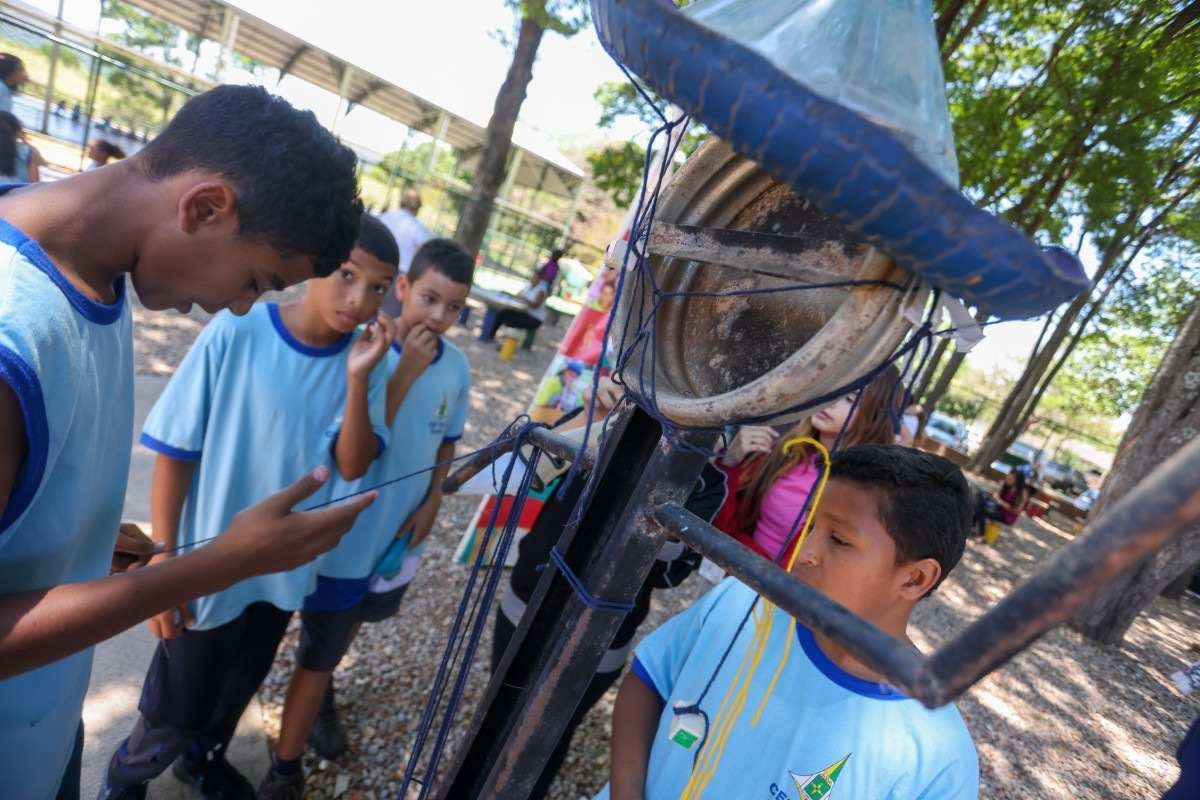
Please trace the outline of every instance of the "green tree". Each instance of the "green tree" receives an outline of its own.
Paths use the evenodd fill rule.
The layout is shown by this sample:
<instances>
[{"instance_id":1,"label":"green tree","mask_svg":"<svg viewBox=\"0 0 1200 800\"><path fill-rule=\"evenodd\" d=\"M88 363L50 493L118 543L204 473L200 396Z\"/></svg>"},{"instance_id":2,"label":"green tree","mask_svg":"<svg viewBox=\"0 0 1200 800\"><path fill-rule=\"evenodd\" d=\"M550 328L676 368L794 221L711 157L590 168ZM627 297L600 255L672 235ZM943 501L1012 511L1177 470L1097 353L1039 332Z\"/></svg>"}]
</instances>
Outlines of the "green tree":
<instances>
[{"instance_id":1,"label":"green tree","mask_svg":"<svg viewBox=\"0 0 1200 800\"><path fill-rule=\"evenodd\" d=\"M103 5L105 19L116 20L120 24L113 37L118 43L175 66L180 66L181 62L175 51L183 36L181 29L166 21L150 15L121 0L110 0ZM123 99L114 113L136 127L153 127L164 123L169 119L175 102L180 93L174 88L131 70L110 67L107 71L107 81L122 95ZM102 44L98 50L116 60L125 61L119 52L104 48Z\"/></svg>"},{"instance_id":2,"label":"green tree","mask_svg":"<svg viewBox=\"0 0 1200 800\"><path fill-rule=\"evenodd\" d=\"M592 172L593 182L610 196L618 207L627 207L636 200L636 194L640 187L644 169L645 147L637 142L624 141L597 148L586 156ZM648 89L655 106L647 102L630 82L608 81L598 86L593 95L602 110L597 124L602 128L610 129L619 122L631 119L636 120L648 130L659 126L662 121L655 108L665 111L669 103ZM694 122L680 143L679 152L684 156L690 155L709 135L708 131Z\"/></svg>"},{"instance_id":3,"label":"green tree","mask_svg":"<svg viewBox=\"0 0 1200 800\"><path fill-rule=\"evenodd\" d=\"M517 15L517 31L512 62L496 97L494 108L485 133L485 141L470 194L458 222L455 237L472 255L478 253L493 214L494 202L503 181L510 151L513 130L527 91L540 42L547 30L566 36L572 36L588 22L586 0L505 0Z\"/></svg>"}]
</instances>

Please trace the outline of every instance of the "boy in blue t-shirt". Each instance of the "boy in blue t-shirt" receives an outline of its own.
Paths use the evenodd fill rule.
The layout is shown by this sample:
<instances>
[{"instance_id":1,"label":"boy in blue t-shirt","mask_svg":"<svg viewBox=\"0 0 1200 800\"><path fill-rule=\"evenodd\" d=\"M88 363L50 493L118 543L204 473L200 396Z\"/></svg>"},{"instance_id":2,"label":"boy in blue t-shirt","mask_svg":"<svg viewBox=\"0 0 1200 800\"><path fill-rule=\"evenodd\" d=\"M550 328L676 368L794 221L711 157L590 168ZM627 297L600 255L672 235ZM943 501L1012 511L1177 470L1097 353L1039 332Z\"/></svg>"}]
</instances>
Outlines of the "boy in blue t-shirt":
<instances>
[{"instance_id":1,"label":"boy in blue t-shirt","mask_svg":"<svg viewBox=\"0 0 1200 800\"><path fill-rule=\"evenodd\" d=\"M200 544L224 528L239 509L276 490L299 464L331 460L344 480L360 479L389 440L385 423L386 373L377 367L392 340L391 320L376 313L398 270L399 252L391 235L378 220L366 216L351 256L332 276L310 281L304 299L284 305L258 304L243 318L219 313L196 340L146 420L140 442L158 453L150 503L155 540L166 550L154 559L170 559L175 546ZM198 787L205 797L252 796L253 786L225 760L224 753L244 709L269 670L289 620L316 584L316 562L289 571L256 577L154 617L149 626L161 640L148 671L134 729L111 758L101 798L142 797L147 782L176 760L175 776ZM333 480L307 504L325 503L345 494ZM370 322L360 335L354 336L358 325Z\"/></svg>"},{"instance_id":2,"label":"boy in blue t-shirt","mask_svg":"<svg viewBox=\"0 0 1200 800\"><path fill-rule=\"evenodd\" d=\"M320 719L313 742L321 756L335 757L347 744L338 724L332 696L331 675L363 622L379 622L395 614L418 565L424 542L432 528L442 500L441 487L464 429L469 405L469 365L465 354L442 337L454 323L465 304L473 280L474 262L467 250L449 239L430 239L414 254L408 273L397 277L396 296L403 303L391 349L386 358L388 423L392 440L398 444L379 457L361 483L373 486L408 474L415 477L381 488L379 499L338 546L317 561L318 590L306 600L296 667L288 690L273 764L258 791L260 800L297 797L303 792L304 778L300 761L315 720Z\"/></svg>"},{"instance_id":3,"label":"boy in blue t-shirt","mask_svg":"<svg viewBox=\"0 0 1200 800\"><path fill-rule=\"evenodd\" d=\"M775 609L767 619L760 599L752 623L738 629L757 596L749 587L729 577L693 606L652 633L637 647L632 672L624 681L614 708L610 783L597 797L611 800L757 797L785 800L960 800L978 795L978 763L975 748L960 715L952 705L931 711L895 690L845 649ZM833 455L830 479L793 569L796 577L903 642L915 603L935 589L961 558L970 522L970 494L960 469L944 458L900 446L862 445ZM739 717L726 729L718 713L748 655L756 627L770 621L771 629Z\"/></svg>"},{"instance_id":4,"label":"boy in blue t-shirt","mask_svg":"<svg viewBox=\"0 0 1200 800\"><path fill-rule=\"evenodd\" d=\"M143 305L152 309L203 307L245 313L260 292L328 273L350 253L361 214L353 155L306 113L256 87L225 86L189 99L162 133L136 156L105 168L49 184L0 187L0 796L41 799L78 792L78 767L82 741L80 714L92 664L90 646L155 613L259 573L290 569L333 546L365 503L361 501L305 515L290 509L324 482L325 467L238 517L215 546L159 565L109 577L109 573L150 554L152 543L134 526L119 526L132 442L133 400L132 320L126 272ZM290 466L293 478L312 463Z\"/></svg>"}]
</instances>

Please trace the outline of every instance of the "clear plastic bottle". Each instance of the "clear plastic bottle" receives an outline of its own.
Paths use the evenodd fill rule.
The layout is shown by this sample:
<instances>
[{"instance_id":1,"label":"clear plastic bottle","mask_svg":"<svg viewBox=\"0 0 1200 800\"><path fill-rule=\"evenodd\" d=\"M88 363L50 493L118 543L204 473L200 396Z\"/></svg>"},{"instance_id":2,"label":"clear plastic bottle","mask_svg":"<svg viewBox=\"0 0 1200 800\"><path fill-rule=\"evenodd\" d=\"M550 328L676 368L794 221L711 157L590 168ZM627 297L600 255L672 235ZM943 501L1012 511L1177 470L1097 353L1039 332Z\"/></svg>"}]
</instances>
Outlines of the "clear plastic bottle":
<instances>
[{"instance_id":1,"label":"clear plastic bottle","mask_svg":"<svg viewBox=\"0 0 1200 800\"><path fill-rule=\"evenodd\" d=\"M926 164L957 188L959 177L942 68L930 0L696 0L681 10L707 27L754 50L806 87L892 131Z\"/></svg>"}]
</instances>

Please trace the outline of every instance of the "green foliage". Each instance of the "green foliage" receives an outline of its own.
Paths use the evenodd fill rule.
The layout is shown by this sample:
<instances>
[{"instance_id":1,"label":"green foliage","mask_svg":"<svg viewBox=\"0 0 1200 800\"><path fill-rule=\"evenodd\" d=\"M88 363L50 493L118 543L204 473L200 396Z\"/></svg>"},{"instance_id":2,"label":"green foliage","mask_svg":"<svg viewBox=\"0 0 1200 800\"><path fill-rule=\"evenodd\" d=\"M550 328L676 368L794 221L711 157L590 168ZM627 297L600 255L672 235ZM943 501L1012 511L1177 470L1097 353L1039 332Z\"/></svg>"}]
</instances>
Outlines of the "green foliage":
<instances>
[{"instance_id":1,"label":"green foliage","mask_svg":"<svg viewBox=\"0 0 1200 800\"><path fill-rule=\"evenodd\" d=\"M390 173L394 173L398 179L397 186L403 180L415 181L425 173L433 147L433 142L425 142L415 147L396 150L389 153L377 164L371 167L371 175L377 181L386 184ZM470 176L458 169L459 158L454 148L444 147L438 151L432 172L438 175L455 177L461 180L468 180Z\"/></svg>"},{"instance_id":2,"label":"green foliage","mask_svg":"<svg viewBox=\"0 0 1200 800\"><path fill-rule=\"evenodd\" d=\"M567 37L573 36L589 24L590 20L589 10L590 6L587 0L506 0L507 5L520 14L521 18L536 20L543 28Z\"/></svg>"},{"instance_id":3,"label":"green foliage","mask_svg":"<svg viewBox=\"0 0 1200 800\"><path fill-rule=\"evenodd\" d=\"M1132 276L1119 283L1093 324L1056 378L1053 389L1044 402L1048 408L1087 415L1114 418L1133 411L1142 398L1166 350L1195 302L1200 291L1200 253L1185 251L1174 254L1156 253Z\"/></svg>"},{"instance_id":4,"label":"green foliage","mask_svg":"<svg viewBox=\"0 0 1200 800\"><path fill-rule=\"evenodd\" d=\"M938 402L936 410L954 418L968 422L977 418L983 410L985 402L982 397L952 392L946 392Z\"/></svg>"},{"instance_id":5,"label":"green foliage","mask_svg":"<svg viewBox=\"0 0 1200 800\"><path fill-rule=\"evenodd\" d=\"M59 47L59 53L58 58L59 66L69 69L78 69L82 68L82 63L77 53L73 50L67 47ZM39 52L46 56L48 60L52 57L54 46L51 42L45 42L37 48Z\"/></svg>"},{"instance_id":6,"label":"green foliage","mask_svg":"<svg viewBox=\"0 0 1200 800\"><path fill-rule=\"evenodd\" d=\"M645 148L636 142L626 141L594 149L586 158L592 170L593 182L610 196L618 206L625 207L635 201L644 171ZM602 109L598 125L607 129L626 119L636 120L648 130L659 126L663 122L654 108L666 110L668 103L653 92L649 92L655 104L650 105L630 82L609 81L598 86L593 96ZM693 152L710 134L699 123L693 123L680 144L680 152L686 156Z\"/></svg>"}]
</instances>

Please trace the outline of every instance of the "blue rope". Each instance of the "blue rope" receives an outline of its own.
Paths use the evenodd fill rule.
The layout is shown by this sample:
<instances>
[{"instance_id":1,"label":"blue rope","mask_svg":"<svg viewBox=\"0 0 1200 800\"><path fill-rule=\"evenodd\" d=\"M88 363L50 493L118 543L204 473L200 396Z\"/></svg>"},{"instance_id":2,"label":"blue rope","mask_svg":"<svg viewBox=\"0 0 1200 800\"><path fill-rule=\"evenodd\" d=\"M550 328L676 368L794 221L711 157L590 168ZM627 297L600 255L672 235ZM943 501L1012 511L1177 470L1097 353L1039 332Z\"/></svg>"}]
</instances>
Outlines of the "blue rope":
<instances>
[{"instance_id":1,"label":"blue rope","mask_svg":"<svg viewBox=\"0 0 1200 800\"><path fill-rule=\"evenodd\" d=\"M566 580L578 598L587 608L597 611L627 614L635 610L636 604L632 602L625 602L611 601L598 598L591 594L580 578L573 571L558 548L554 545L549 552L550 560Z\"/></svg>"}]
</instances>

